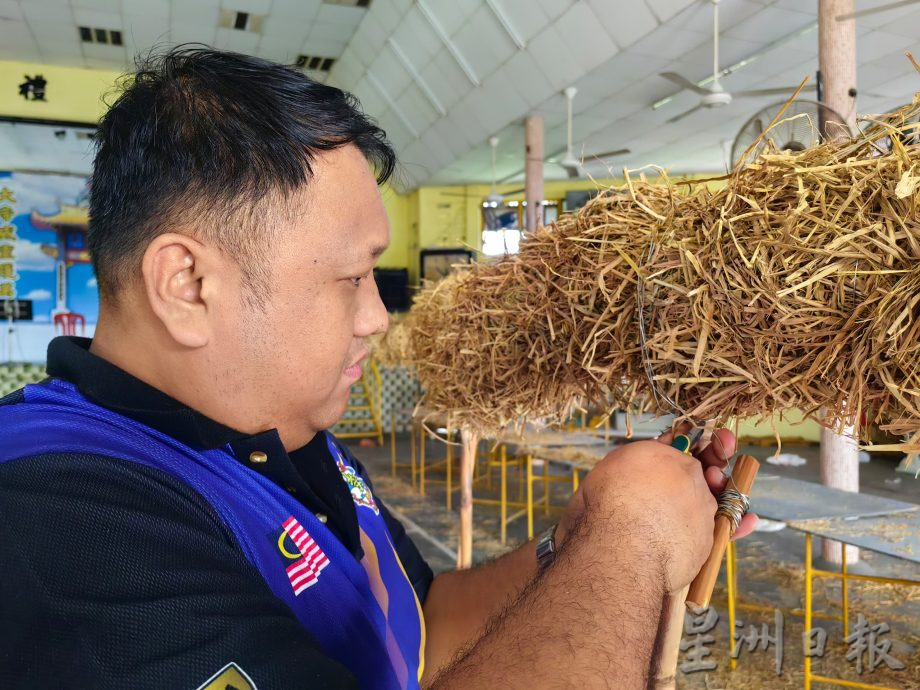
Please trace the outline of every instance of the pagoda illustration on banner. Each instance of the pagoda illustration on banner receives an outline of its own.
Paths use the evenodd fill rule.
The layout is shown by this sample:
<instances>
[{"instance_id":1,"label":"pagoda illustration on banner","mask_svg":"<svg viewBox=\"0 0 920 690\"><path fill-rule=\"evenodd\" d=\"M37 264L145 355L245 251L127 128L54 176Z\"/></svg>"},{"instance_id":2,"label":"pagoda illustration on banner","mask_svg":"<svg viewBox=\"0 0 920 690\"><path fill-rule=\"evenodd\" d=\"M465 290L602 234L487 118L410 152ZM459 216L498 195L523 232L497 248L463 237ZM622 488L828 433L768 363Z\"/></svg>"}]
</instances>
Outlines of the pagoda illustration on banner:
<instances>
[{"instance_id":1,"label":"pagoda illustration on banner","mask_svg":"<svg viewBox=\"0 0 920 690\"><path fill-rule=\"evenodd\" d=\"M55 259L56 287L55 312L67 312L67 269L72 266L91 263L87 240L89 221L88 195L85 190L77 200L77 205L62 204L56 212L46 214L34 209L30 215L30 223L37 229L51 230L55 232L56 244L45 243L41 245L42 252Z\"/></svg>"}]
</instances>

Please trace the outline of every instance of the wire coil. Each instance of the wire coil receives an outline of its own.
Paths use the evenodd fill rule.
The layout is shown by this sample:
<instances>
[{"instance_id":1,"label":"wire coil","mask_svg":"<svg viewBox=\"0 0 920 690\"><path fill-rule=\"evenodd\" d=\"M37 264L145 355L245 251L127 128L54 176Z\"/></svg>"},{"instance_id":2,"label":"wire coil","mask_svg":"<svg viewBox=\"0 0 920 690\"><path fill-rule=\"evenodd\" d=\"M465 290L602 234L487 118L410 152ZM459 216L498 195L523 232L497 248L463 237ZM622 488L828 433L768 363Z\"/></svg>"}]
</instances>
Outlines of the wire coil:
<instances>
[{"instance_id":1,"label":"wire coil","mask_svg":"<svg viewBox=\"0 0 920 690\"><path fill-rule=\"evenodd\" d=\"M749 508L749 497L733 488L726 488L719 496L717 502L717 509L716 516L722 515L729 519L731 526L731 533L733 534L739 525L742 518Z\"/></svg>"}]
</instances>

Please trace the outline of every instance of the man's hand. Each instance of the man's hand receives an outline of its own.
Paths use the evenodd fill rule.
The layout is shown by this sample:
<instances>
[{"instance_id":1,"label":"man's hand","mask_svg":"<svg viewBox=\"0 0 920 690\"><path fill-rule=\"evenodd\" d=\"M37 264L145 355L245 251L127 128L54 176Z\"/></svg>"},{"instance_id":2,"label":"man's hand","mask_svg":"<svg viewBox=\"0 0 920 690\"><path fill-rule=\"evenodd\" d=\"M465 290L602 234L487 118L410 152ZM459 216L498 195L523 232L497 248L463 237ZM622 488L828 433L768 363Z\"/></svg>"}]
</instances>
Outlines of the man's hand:
<instances>
[{"instance_id":1,"label":"man's hand","mask_svg":"<svg viewBox=\"0 0 920 690\"><path fill-rule=\"evenodd\" d=\"M678 535L677 525L687 525L689 520L700 527L700 533L685 537L688 541L679 549L682 564L693 560L690 544L700 546L699 539L711 544L712 526L715 502L705 495L696 495L697 480L704 480L712 496L718 496L726 486L728 479L723 472L736 450L735 436L725 428L713 432L709 444L695 450L692 457L670 448L674 433L667 432L654 441L630 443L613 451L588 474L578 491L572 498L557 528L556 541L560 547L572 525L584 515L590 503L590 494L596 490L606 492L605 484L614 484L620 487L630 486L631 497L639 499L641 506L630 508L628 503L623 504L624 509L635 510L656 521L650 532L650 537L664 527L668 532L668 541L673 545ZM748 512L731 539L739 539L751 533L757 524L757 515ZM666 487L679 488L676 502L671 502L663 492ZM653 467L651 463L660 464L668 461L676 463L674 467ZM675 474L668 480L657 473L673 470ZM681 489L679 479L691 481ZM699 563L700 567L708 555L708 549ZM641 449L641 456L632 456ZM681 427L677 433L689 430ZM679 467L684 475L676 474ZM687 583L696 575L694 571ZM680 575L675 581L685 579Z\"/></svg>"},{"instance_id":2,"label":"man's hand","mask_svg":"<svg viewBox=\"0 0 920 690\"><path fill-rule=\"evenodd\" d=\"M701 463L707 483L714 496L718 496L727 486L728 479L724 471L735 452L737 444L734 434L725 428L714 431L708 444L700 448L695 448L693 454ZM734 541L749 535L756 527L758 520L757 514L747 513L743 517L738 527L730 539ZM673 440L675 432L669 431L658 437L657 441L670 446ZM675 433L687 433L690 429L689 425L684 425Z\"/></svg>"},{"instance_id":3,"label":"man's hand","mask_svg":"<svg viewBox=\"0 0 920 690\"><path fill-rule=\"evenodd\" d=\"M716 501L708 487L699 461L657 441L641 441L622 446L611 452L588 474L569 504L557 530L557 543L561 547L574 524L583 520L591 522L609 520L610 524L620 526L624 531L610 536L611 548L617 548L624 557L651 558L658 561L666 578L667 591L676 592L691 582L708 556L711 548Z\"/></svg>"}]
</instances>

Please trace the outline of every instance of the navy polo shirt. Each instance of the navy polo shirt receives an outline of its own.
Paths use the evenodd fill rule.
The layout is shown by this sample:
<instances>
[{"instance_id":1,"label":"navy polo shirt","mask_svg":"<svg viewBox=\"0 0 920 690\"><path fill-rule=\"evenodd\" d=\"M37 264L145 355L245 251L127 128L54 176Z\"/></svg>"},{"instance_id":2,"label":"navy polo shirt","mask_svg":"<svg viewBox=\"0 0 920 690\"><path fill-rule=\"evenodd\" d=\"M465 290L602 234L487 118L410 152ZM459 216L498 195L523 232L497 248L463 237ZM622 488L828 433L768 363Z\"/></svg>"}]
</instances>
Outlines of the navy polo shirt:
<instances>
[{"instance_id":1,"label":"navy polo shirt","mask_svg":"<svg viewBox=\"0 0 920 690\"><path fill-rule=\"evenodd\" d=\"M4 579L0 592L0 688L197 688L231 662L244 669L257 689L358 687L349 671L325 655L314 638L272 592L208 504L190 487L159 471L115 458L74 453L26 457L0 465L0 562ZM284 488L320 517L358 560L362 556L355 505L322 436L287 454L275 429L249 436L219 424L89 352L89 339L65 337L53 339L48 352L48 376L72 382L89 400L197 448L208 449L229 445L237 459ZM434 575L402 527L375 497L389 528L396 550L421 602ZM252 452L266 453L265 463L247 462ZM17 391L0 402L14 405L22 396Z\"/></svg>"}]
</instances>

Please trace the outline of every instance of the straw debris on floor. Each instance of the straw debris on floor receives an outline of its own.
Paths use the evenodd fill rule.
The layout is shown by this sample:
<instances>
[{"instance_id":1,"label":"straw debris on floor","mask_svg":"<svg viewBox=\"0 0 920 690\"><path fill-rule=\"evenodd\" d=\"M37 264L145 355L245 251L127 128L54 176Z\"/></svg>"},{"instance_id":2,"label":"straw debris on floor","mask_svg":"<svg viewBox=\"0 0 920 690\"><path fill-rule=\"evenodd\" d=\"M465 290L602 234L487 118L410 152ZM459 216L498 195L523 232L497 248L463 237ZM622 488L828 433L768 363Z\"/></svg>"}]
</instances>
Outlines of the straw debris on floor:
<instances>
[{"instance_id":1,"label":"straw debris on floor","mask_svg":"<svg viewBox=\"0 0 920 690\"><path fill-rule=\"evenodd\" d=\"M563 418L576 400L605 401L611 408L673 412L695 422L768 415L797 407L814 418L825 407L830 424L868 412L889 433L914 436L904 449L920 450L920 227L917 210L920 188L919 99L910 105L872 120L857 139L843 143L827 142L795 154L767 148L755 161L725 177L723 187L712 191L705 182L675 182L661 169L653 180L626 170L626 185L603 191L583 209L525 237L517 255L460 269L443 281L422 290L399 333L401 360L414 365L425 390L427 408L450 412L457 423L485 433L527 420Z\"/></svg>"}]
</instances>

